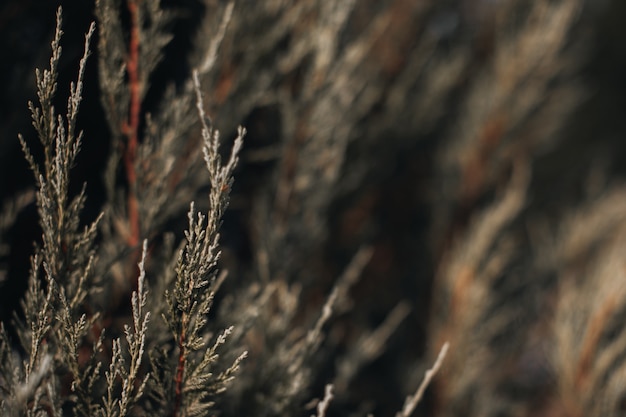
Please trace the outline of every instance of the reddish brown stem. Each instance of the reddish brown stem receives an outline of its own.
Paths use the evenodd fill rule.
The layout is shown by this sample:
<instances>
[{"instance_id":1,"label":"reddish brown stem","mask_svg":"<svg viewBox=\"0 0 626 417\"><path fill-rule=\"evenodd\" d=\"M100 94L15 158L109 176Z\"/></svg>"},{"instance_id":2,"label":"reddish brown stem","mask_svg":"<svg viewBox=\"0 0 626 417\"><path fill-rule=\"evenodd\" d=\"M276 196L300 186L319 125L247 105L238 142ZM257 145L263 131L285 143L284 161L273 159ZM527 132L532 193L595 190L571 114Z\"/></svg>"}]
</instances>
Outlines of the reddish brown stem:
<instances>
[{"instance_id":1,"label":"reddish brown stem","mask_svg":"<svg viewBox=\"0 0 626 417\"><path fill-rule=\"evenodd\" d=\"M127 138L126 146L123 158L129 187L128 200L128 217L130 233L128 239L129 246L133 247L139 244L140 236L139 208L136 194L137 178L134 165L138 143L138 136L141 106L140 91L139 62L139 31L138 2L141 0L128 0L128 8L131 22L130 29L129 54L127 60L127 71L129 83L130 100L129 119L124 127L124 131Z\"/></svg>"},{"instance_id":2,"label":"reddish brown stem","mask_svg":"<svg viewBox=\"0 0 626 417\"><path fill-rule=\"evenodd\" d=\"M603 330L606 329L606 324L614 313L619 307L619 297L615 294L613 294L606 299L601 307L591 315L581 346L581 349L578 363L576 367L575 380L576 387L580 393L585 392L593 365L594 355L596 354L598 346L601 340Z\"/></svg>"},{"instance_id":3,"label":"reddish brown stem","mask_svg":"<svg viewBox=\"0 0 626 417\"><path fill-rule=\"evenodd\" d=\"M177 368L175 378L175 396L174 409L171 417L177 417L179 413L182 403L182 393L186 352L185 351L185 341L186 315L183 315L181 329L179 338L178 342L179 354Z\"/></svg>"}]
</instances>

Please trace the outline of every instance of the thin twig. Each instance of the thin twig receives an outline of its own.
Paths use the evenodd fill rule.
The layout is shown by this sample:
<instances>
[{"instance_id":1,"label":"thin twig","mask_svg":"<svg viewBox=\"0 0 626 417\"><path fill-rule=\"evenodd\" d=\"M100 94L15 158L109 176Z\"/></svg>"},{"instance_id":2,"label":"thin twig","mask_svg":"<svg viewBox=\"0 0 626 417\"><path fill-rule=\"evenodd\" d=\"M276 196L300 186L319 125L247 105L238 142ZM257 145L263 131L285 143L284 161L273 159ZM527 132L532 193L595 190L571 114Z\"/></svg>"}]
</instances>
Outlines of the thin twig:
<instances>
[{"instance_id":1,"label":"thin twig","mask_svg":"<svg viewBox=\"0 0 626 417\"><path fill-rule=\"evenodd\" d=\"M317 414L310 417L326 417L326 412L331 402L334 397L332 392L333 388L333 384L327 384L325 387L325 393L324 397L317 405Z\"/></svg>"},{"instance_id":2,"label":"thin twig","mask_svg":"<svg viewBox=\"0 0 626 417\"><path fill-rule=\"evenodd\" d=\"M397 413L395 417L409 417L413 412L431 381L440 368L447 353L450 344L446 342L441 349L436 361L430 369L426 371L424 378L414 395L407 397L402 411Z\"/></svg>"}]
</instances>

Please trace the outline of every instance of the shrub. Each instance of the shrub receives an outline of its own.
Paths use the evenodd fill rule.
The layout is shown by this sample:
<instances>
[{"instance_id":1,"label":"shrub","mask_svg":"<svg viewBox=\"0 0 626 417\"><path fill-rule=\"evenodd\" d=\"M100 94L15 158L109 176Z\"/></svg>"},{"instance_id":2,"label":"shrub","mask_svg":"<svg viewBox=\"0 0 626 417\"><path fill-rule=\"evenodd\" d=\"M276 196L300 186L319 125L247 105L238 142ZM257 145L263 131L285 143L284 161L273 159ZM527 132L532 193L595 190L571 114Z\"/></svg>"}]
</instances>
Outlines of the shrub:
<instances>
[{"instance_id":1,"label":"shrub","mask_svg":"<svg viewBox=\"0 0 626 417\"><path fill-rule=\"evenodd\" d=\"M36 74L37 104L30 104L34 133L23 125L19 142L6 124L18 120L32 65L42 67L31 44L48 33L30 19L34 9L52 23L52 4L15 1L0 6L0 49L13 42L23 51L0 63L0 147L0 194L6 204L0 218L0 406L6 415L377 415L488 416L610 416L623 414L623 238L623 168L606 163L623 155L617 94L618 59L604 59L611 42L590 49L593 39L612 39L619 2L483 0L453 2L393 0L257 2L117 0L65 1L64 38L57 23L49 68ZM36 187L28 185L10 148L20 145ZM82 15L96 16L95 28L88 28Z\"/></svg>"},{"instance_id":2,"label":"shrub","mask_svg":"<svg viewBox=\"0 0 626 417\"><path fill-rule=\"evenodd\" d=\"M3 415L59 416L63 415L106 416L144 415L183 416L206 415L222 410L260 415L283 415L298 412L309 394L313 370L324 338L324 327L337 309L345 309L349 299L348 292L371 255L368 249L361 250L330 293L318 317L309 328L297 318L300 289L284 277L246 286L237 295L237 303L223 301L219 319L210 316L217 292L227 275L220 271L220 229L227 206L246 129L239 128L230 152L224 160L219 133L206 113L199 79L211 69L234 5L225 8L223 21L200 66L178 91L167 91L163 109L153 114L141 114L149 79L169 38L164 28L170 17L154 2L128 2L129 36L126 47L117 3L105 0L95 3L99 30L98 53L101 97L113 143L105 180L107 196L103 212L86 225L81 222L86 201L86 186L72 196L71 173L85 137L76 127L95 24L88 29L76 81L70 84L66 115L58 114L54 104L58 88L58 67L61 55L61 11L59 7L49 69L37 72L38 104L28 103L42 154L41 159L31 150L36 144L20 135L20 143L38 185L35 197L42 237L31 258L28 286L19 310L11 322L0 327L0 405ZM207 213L198 212L192 201L188 210L188 226L179 245L174 234L163 233L166 224L181 213L184 197L195 196L202 190L208 191ZM241 364L248 354L243 348L256 336L264 339L265 347L253 348L248 375L238 375ZM415 395L409 398L400 416L412 414L433 371ZM330 383L317 407L317 414L323 417L333 396ZM196 142L194 119L200 120L202 155L191 148ZM239 381L229 392L229 406L222 397L235 378ZM385 338L373 341L379 346L368 357L377 355ZM369 360L361 356L348 372ZM238 401L252 401L251 405L232 406ZM221 327L222 320L230 320L232 325ZM121 173L125 179L121 187L118 180ZM199 172L203 164L209 175Z\"/></svg>"}]
</instances>

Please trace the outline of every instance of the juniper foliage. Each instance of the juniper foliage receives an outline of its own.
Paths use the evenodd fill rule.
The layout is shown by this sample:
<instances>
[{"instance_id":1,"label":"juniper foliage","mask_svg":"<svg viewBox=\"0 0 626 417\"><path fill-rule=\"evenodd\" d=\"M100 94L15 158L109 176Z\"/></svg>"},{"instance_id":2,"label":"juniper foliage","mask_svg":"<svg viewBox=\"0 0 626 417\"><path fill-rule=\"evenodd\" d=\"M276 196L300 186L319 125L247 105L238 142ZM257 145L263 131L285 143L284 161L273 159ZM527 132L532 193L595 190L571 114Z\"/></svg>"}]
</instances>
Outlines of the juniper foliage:
<instances>
[{"instance_id":1,"label":"juniper foliage","mask_svg":"<svg viewBox=\"0 0 626 417\"><path fill-rule=\"evenodd\" d=\"M22 301L12 321L3 319L0 335L0 405L3 415L122 415L327 416L355 414L522 416L533 415L623 415L624 299L622 272L624 191L618 183L607 187L603 163L583 185L588 156L573 157L567 119L586 96L580 63L590 55L583 41L592 33L587 12L603 3L583 0L450 2L399 0L256 2L213 1L99 0L94 2L95 28L80 28L88 34L75 82L68 90L60 82L75 51L57 24L49 69L36 74L39 102L29 105L38 141L25 134L19 141L35 179L35 192L28 190L0 213L0 289L3 302L18 293ZM17 234L27 240L30 259L27 291L5 292L20 277L5 260L15 252L6 237ZM85 185L78 179L89 145L102 140L111 147L97 156L106 168ZM18 227L31 199L40 223L34 250ZM416 408L430 381L430 400Z\"/></svg>"},{"instance_id":2,"label":"juniper foliage","mask_svg":"<svg viewBox=\"0 0 626 417\"><path fill-rule=\"evenodd\" d=\"M171 16L156 2L128 1L129 33L126 38L119 1L97 0L95 12L98 22L98 63L102 104L105 111L113 144L105 177L107 196L103 212L87 225L80 224L87 196L85 186L74 196L69 183L84 136L76 129L86 67L96 23L89 25L76 81L70 84L66 115L58 115L53 103L58 89L58 67L61 56L62 13L59 7L49 69L36 73L39 104L28 103L43 157L31 150L34 145L20 134L19 140L38 187L35 196L43 238L32 256L28 288L12 323L19 340L12 340L4 322L0 328L0 408L2 415L123 417L127 415L202 416L229 409L220 397L232 402L251 397L254 415L285 415L299 413L309 394L312 371L325 338L324 329L333 315L350 309L349 290L372 255L370 248L363 248L336 283L316 319L307 324L298 324L300 288L281 276L267 280L263 288L253 283L238 294L244 300L235 305L225 300L222 315L233 321L223 328L210 316L216 295L227 274L220 271L220 226L227 207L246 129L239 128L228 157L223 161L220 136L205 108L200 82L212 69L235 3L227 4L206 53L198 55L199 67L182 87L166 89L163 108L150 115L142 109L151 77L171 36L166 29ZM180 215L186 198L190 200L208 187L207 213L198 212L192 200L188 213L188 227L176 250L176 235L163 230L168 221ZM267 339L271 351L252 350L253 361L268 361L264 366L248 368L249 376L239 375L248 353L244 348L254 334ZM407 305L397 321L375 334L376 347L358 361L358 367L380 354L380 347L406 313ZM324 397L317 405L317 416L325 416L333 396L333 384L326 384ZM198 119L201 140L193 140ZM236 377L240 383L225 396ZM193 145L202 145L202 154L191 149ZM423 387L415 395L413 404L421 398ZM413 405L402 412L404 416L412 413Z\"/></svg>"},{"instance_id":3,"label":"juniper foliage","mask_svg":"<svg viewBox=\"0 0 626 417\"><path fill-rule=\"evenodd\" d=\"M29 285L23 304L23 317L16 316L20 345L17 350L2 326L2 409L4 415L63 415L62 410L70 410L72 415L119 417L129 414L146 392L151 375L147 365L147 339L151 313L146 308L148 294L145 269L148 246L144 239L136 286L131 297L132 325L123 325L124 338L107 338L102 325L102 313L89 307L106 282L95 280L95 264L100 262L95 241L102 216L81 231L79 221L86 197L84 188L72 199L69 194L70 170L74 166L83 138L82 132L76 132L76 123L82 92L84 70L95 25L91 25L86 37L84 55L81 61L77 81L71 84L66 117L58 116L52 103L57 89L57 67L61 53L61 9L59 9L49 69L37 73L39 106L29 103L35 128L44 153L41 166L36 160L26 140L20 136L22 147L38 183L37 202L44 242L32 258ZM219 154L219 134L206 124L199 83L196 78L198 112L202 125L206 165L209 171L211 210L205 225L205 216L191 208L185 246L178 256L177 279L164 295L170 310L161 318L172 330L171 340L177 341L177 351L168 352L173 378L153 388L165 398L174 398L169 407L160 407L160 415L204 415L213 403L206 399L223 391L232 379L245 352L225 371L214 376L211 367L218 358L217 350L232 330L227 329L208 346L206 324L214 293L212 287L216 282L220 221L227 206L232 177L245 130L241 129L228 163L223 167ZM160 363L157 372L168 372L167 363ZM149 348L155 352L163 347L153 342ZM61 389L60 380L68 384L69 390ZM104 360L105 353L110 351L110 360ZM22 360L19 348L24 351Z\"/></svg>"}]
</instances>

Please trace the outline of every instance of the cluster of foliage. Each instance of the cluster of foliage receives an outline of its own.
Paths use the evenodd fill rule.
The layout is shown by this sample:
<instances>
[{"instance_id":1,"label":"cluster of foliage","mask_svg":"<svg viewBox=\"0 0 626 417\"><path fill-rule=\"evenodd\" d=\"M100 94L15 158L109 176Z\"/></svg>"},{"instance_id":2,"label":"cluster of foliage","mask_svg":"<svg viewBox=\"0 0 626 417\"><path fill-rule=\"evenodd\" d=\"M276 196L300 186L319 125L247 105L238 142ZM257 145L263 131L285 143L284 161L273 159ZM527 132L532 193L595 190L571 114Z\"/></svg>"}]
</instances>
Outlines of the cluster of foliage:
<instances>
[{"instance_id":1,"label":"cluster of foliage","mask_svg":"<svg viewBox=\"0 0 626 417\"><path fill-rule=\"evenodd\" d=\"M119 417L127 415L203 416L227 406L217 406L248 354L244 349L251 332L262 330L274 350L255 352L252 360L268 362L251 377L241 377L228 403L254 401L250 408L258 415L281 415L298 411L309 390L311 369L324 338L323 328L339 306L348 303L348 291L369 256L366 250L361 251L334 288L310 329L297 324L299 289L280 280L269 280L262 288L255 284L244 290L240 302L222 308L221 320L211 320L209 315L217 292L227 275L220 271L220 228L227 206L246 129L239 128L228 157L223 163L219 133L205 112L200 77L210 70L232 11L232 2L224 12L224 20L200 66L181 89L167 97L167 107L153 115L145 115L145 132L141 132L141 110L151 72L159 61L161 48L170 40L164 29L169 19L156 2L129 1L130 33L126 48L118 5L114 1L102 0L96 3L99 32L98 50L101 94L114 145L105 177L107 197L104 209L91 223L80 224L87 197L85 185L75 196L70 191L70 171L76 164L84 133L77 130L78 111L82 100L85 70L96 25L92 23L87 33L77 79L70 84L66 115L58 114L54 105L61 54L62 14L59 7L49 69L37 72L38 104L28 103L43 155L41 163L31 150L32 142L19 135L20 144L38 185L35 197L42 239L32 256L27 290L20 307L10 322L0 324L0 410L3 415L55 416L70 415ZM175 235L162 231L167 221L180 213L185 196L197 196L203 188L208 188L207 214L198 212L193 201L188 212L188 226L177 249ZM415 395L409 397L400 415L412 414L432 374L432 370ZM333 395L330 383L317 406L317 415L324 416ZM195 120L199 120L202 152L184 148L198 143ZM230 316L234 324L220 328L220 322ZM130 298L130 310L123 308L124 298ZM118 185L118 175L124 175L124 186ZM200 174L203 164L208 175Z\"/></svg>"},{"instance_id":2,"label":"cluster of foliage","mask_svg":"<svg viewBox=\"0 0 626 417\"><path fill-rule=\"evenodd\" d=\"M35 75L37 100L29 105L34 133L23 129L16 143L34 177L34 191L7 192L20 175L0 180L0 194L5 204L0 217L0 414L11 416L179 416L408 415L453 416L618 416L624 414L625 305L624 266L626 187L610 180L619 170L600 158L592 165L574 115L594 115L584 99L594 95L580 77L590 51L589 16L605 7L592 0L524 1L313 0L242 2L226 0L98 0L64 1L64 25L58 10L49 66ZM25 0L11 9L0 5L0 48L10 16L29 4ZM87 5L96 21L90 26L76 16ZM0 162L11 155L3 138ZM16 56L14 80L23 77ZM77 66L79 75L70 83L65 81Z\"/></svg>"}]
</instances>

